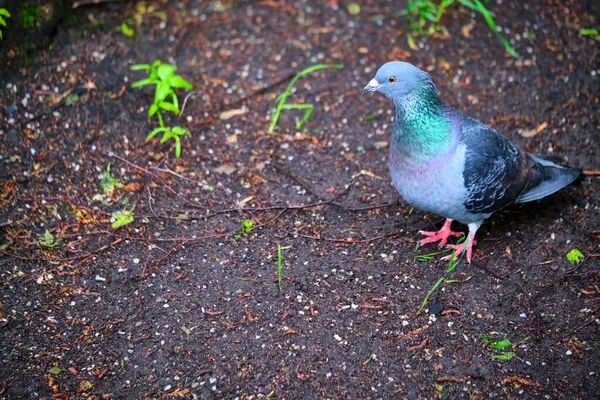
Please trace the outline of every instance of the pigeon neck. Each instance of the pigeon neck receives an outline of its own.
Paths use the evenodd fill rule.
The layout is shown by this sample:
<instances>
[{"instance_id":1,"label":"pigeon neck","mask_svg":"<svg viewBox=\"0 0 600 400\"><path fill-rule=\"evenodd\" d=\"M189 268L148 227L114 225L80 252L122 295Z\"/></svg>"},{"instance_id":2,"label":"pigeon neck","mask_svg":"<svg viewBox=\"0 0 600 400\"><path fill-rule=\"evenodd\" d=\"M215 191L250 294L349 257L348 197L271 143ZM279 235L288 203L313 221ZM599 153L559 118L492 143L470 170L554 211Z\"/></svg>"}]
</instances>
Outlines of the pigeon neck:
<instances>
[{"instance_id":1,"label":"pigeon neck","mask_svg":"<svg viewBox=\"0 0 600 400\"><path fill-rule=\"evenodd\" d=\"M408 95L398 100L394 100L395 116L392 143L394 151L407 158L419 161L425 161L448 152L453 144L452 123L444 113L444 108L436 92L425 89L420 92Z\"/></svg>"}]
</instances>

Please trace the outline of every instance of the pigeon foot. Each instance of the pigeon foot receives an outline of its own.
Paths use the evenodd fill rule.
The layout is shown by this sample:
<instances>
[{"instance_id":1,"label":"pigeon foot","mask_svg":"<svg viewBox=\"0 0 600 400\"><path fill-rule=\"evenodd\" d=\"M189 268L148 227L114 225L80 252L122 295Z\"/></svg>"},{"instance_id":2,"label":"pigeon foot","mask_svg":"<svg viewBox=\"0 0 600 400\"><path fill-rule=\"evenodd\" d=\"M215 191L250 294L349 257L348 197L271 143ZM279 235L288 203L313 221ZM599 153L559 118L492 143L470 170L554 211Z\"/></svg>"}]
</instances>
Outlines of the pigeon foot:
<instances>
[{"instance_id":1,"label":"pigeon foot","mask_svg":"<svg viewBox=\"0 0 600 400\"><path fill-rule=\"evenodd\" d=\"M452 219L447 219L442 227L439 231L435 232L423 231L418 232L423 235L428 237L421 240L419 244L421 246L428 243L433 243L439 241L439 247L442 248L447 242L448 238L452 236L456 237L460 237L465 234L461 232L452 232L451 227Z\"/></svg>"},{"instance_id":2,"label":"pigeon foot","mask_svg":"<svg viewBox=\"0 0 600 400\"><path fill-rule=\"evenodd\" d=\"M472 249L473 245L478 242L474 239L474 235L470 233L467 240L465 242L455 245L447 245L446 248L455 249L455 259L458 259L465 249L465 244L467 245L466 252L466 258L469 263L471 263ZM442 260L448 260L452 257L452 253L450 255L443 257Z\"/></svg>"}]
</instances>

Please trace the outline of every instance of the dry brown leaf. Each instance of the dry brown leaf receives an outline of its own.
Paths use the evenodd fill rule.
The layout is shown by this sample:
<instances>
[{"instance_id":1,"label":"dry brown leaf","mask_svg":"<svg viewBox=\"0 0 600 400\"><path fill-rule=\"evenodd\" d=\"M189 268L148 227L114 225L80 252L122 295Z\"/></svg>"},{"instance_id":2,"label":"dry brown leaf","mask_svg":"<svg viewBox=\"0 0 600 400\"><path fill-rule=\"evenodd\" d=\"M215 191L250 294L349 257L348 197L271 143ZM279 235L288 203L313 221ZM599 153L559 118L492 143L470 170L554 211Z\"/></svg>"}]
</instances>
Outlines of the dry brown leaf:
<instances>
[{"instance_id":1,"label":"dry brown leaf","mask_svg":"<svg viewBox=\"0 0 600 400\"><path fill-rule=\"evenodd\" d=\"M235 116L242 115L246 113L248 111L245 109L232 109L234 110L230 110L222 112L218 117L222 120L227 120Z\"/></svg>"},{"instance_id":2,"label":"dry brown leaf","mask_svg":"<svg viewBox=\"0 0 600 400\"><path fill-rule=\"evenodd\" d=\"M474 26L474 24L466 24L468 25L464 25L461 30L464 37L469 38L470 38L470 33Z\"/></svg>"},{"instance_id":3,"label":"dry brown leaf","mask_svg":"<svg viewBox=\"0 0 600 400\"><path fill-rule=\"evenodd\" d=\"M244 207L244 205L253 199L253 196L248 196L239 202L239 207L242 208Z\"/></svg>"},{"instance_id":4,"label":"dry brown leaf","mask_svg":"<svg viewBox=\"0 0 600 400\"><path fill-rule=\"evenodd\" d=\"M129 192L136 192L140 190L142 185L136 182L132 182L123 187L123 190Z\"/></svg>"},{"instance_id":5,"label":"dry brown leaf","mask_svg":"<svg viewBox=\"0 0 600 400\"><path fill-rule=\"evenodd\" d=\"M236 144L237 142L237 134L231 134L233 135L229 135L226 139L226 142L229 144Z\"/></svg>"},{"instance_id":6,"label":"dry brown leaf","mask_svg":"<svg viewBox=\"0 0 600 400\"><path fill-rule=\"evenodd\" d=\"M535 129L523 131L521 134L523 137L527 138L532 137L536 135L545 129L548 125L548 123L547 122L543 122Z\"/></svg>"},{"instance_id":7,"label":"dry brown leaf","mask_svg":"<svg viewBox=\"0 0 600 400\"><path fill-rule=\"evenodd\" d=\"M507 385L509 384L518 387L522 385L529 386L537 386L537 383L518 376L511 376L513 377L508 377L502 380L502 384Z\"/></svg>"},{"instance_id":8,"label":"dry brown leaf","mask_svg":"<svg viewBox=\"0 0 600 400\"><path fill-rule=\"evenodd\" d=\"M394 47L390 53L390 57L391 59L400 60L406 60L410 58L411 57L411 53L405 50L398 47Z\"/></svg>"},{"instance_id":9,"label":"dry brown leaf","mask_svg":"<svg viewBox=\"0 0 600 400\"><path fill-rule=\"evenodd\" d=\"M233 166L229 164L225 164L215 169L215 172L219 173L223 173L227 175L231 175L232 173L236 171L236 168Z\"/></svg>"}]
</instances>

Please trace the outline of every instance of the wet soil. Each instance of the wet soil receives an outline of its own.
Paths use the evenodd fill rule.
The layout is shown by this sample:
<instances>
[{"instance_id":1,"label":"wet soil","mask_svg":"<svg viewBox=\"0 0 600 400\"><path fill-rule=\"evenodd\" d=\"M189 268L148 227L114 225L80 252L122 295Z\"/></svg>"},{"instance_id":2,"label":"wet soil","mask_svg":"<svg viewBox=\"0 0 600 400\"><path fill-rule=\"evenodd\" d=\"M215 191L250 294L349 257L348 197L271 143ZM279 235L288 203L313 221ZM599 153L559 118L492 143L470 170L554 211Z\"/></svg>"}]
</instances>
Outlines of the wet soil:
<instances>
[{"instance_id":1,"label":"wet soil","mask_svg":"<svg viewBox=\"0 0 600 400\"><path fill-rule=\"evenodd\" d=\"M600 394L600 180L600 71L598 38L578 34L579 28L597 27L600 4L594 1L489 2L497 22L522 58L510 57L479 15L454 6L442 20L450 35L415 39L417 51L407 45L406 19L395 14L406 2L364 1L358 15L349 14L346 1L305 1L211 2L191 1L89 4L75 9L70 24L59 24L50 48L37 51L27 67L18 60L19 52L1 46L0 81L0 399L64 398L243 398L533 398L594 399ZM383 97L359 95L380 65L392 59L404 59L430 72L445 102L485 122L528 151L589 172L581 182L543 200L498 212L481 227L472 265L462 261L450 273L440 255L418 257L438 250L431 244L417 249L418 230L440 227L442 218L413 209L396 195L387 168L392 107ZM129 70L132 65L159 60L178 65L177 72L195 85L180 117L167 117L167 123L191 130L182 140L182 156L175 159L172 144L144 138L157 125L145 117L152 90L130 88L143 74ZM314 104L314 112L301 130L294 128L301 112L284 110L272 135L268 131L275 100L295 73L315 63L343 63L344 69L322 69L299 80L289 101ZM133 223L113 230L111 214L133 208ZM572 264L565 256L574 248L586 255L582 262ZM504 349L493 349L485 338L511 341ZM428 292L442 276L451 281L442 283L419 311ZM131 38L121 33L123 21L136 32ZM252 232L241 234L241 223L252 220ZM220 118L229 110L241 110L228 120Z\"/></svg>"}]
</instances>

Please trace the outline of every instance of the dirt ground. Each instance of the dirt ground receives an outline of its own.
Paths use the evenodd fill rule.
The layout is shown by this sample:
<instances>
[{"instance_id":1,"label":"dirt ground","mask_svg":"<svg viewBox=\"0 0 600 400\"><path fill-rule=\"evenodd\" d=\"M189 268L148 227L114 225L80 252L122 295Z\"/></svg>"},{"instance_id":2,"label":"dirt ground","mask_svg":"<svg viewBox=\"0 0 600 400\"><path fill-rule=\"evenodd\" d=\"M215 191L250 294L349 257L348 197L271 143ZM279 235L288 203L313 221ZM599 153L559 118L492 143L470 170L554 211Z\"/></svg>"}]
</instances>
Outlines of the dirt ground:
<instances>
[{"instance_id":1,"label":"dirt ground","mask_svg":"<svg viewBox=\"0 0 600 400\"><path fill-rule=\"evenodd\" d=\"M487 5L522 59L511 58L480 16L454 5L442 19L450 36L416 38L417 51L407 45L406 19L397 15L405 1L363 1L358 15L349 14L346 1L147 1L145 10L127 1L80 7L57 29L50 46L33 53L27 63L0 44L0 164L0 399L66 398L119 399L209 398L352 399L509 398L598 399L600 395L600 181L594 171L600 170L600 63L598 38L578 34L579 28L599 27L600 4L596 1L492 1ZM498 212L480 228L472 265L462 262L449 274L440 255L417 257L438 250L433 244L417 249L418 230L439 227L442 218L412 209L397 196L387 169L392 107L382 96L361 96L361 90L383 62L402 58L430 72L445 102L489 124L526 150L591 173L579 183L543 200ZM151 88L131 89L130 84L144 76L129 66L159 60L178 65L177 72L195 85L181 118L169 117L167 123L188 128L179 160L173 156L172 144L144 140L157 121L147 122L146 111L153 95ZM301 111L284 110L273 134L267 133L276 99L296 72L316 63L342 63L345 68L320 70L299 80L290 101L315 104L314 112L301 132L294 129ZM111 213L133 208L133 223L111 229ZM580 263L570 264L565 255L576 247L587 257ZM429 290L442 277L449 279L434 291L422 311L418 311ZM508 338L509 346L495 350L490 343ZM136 32L131 38L121 32L123 21ZM252 232L240 233L242 222L252 220ZM224 121L222 111L243 110Z\"/></svg>"}]
</instances>

